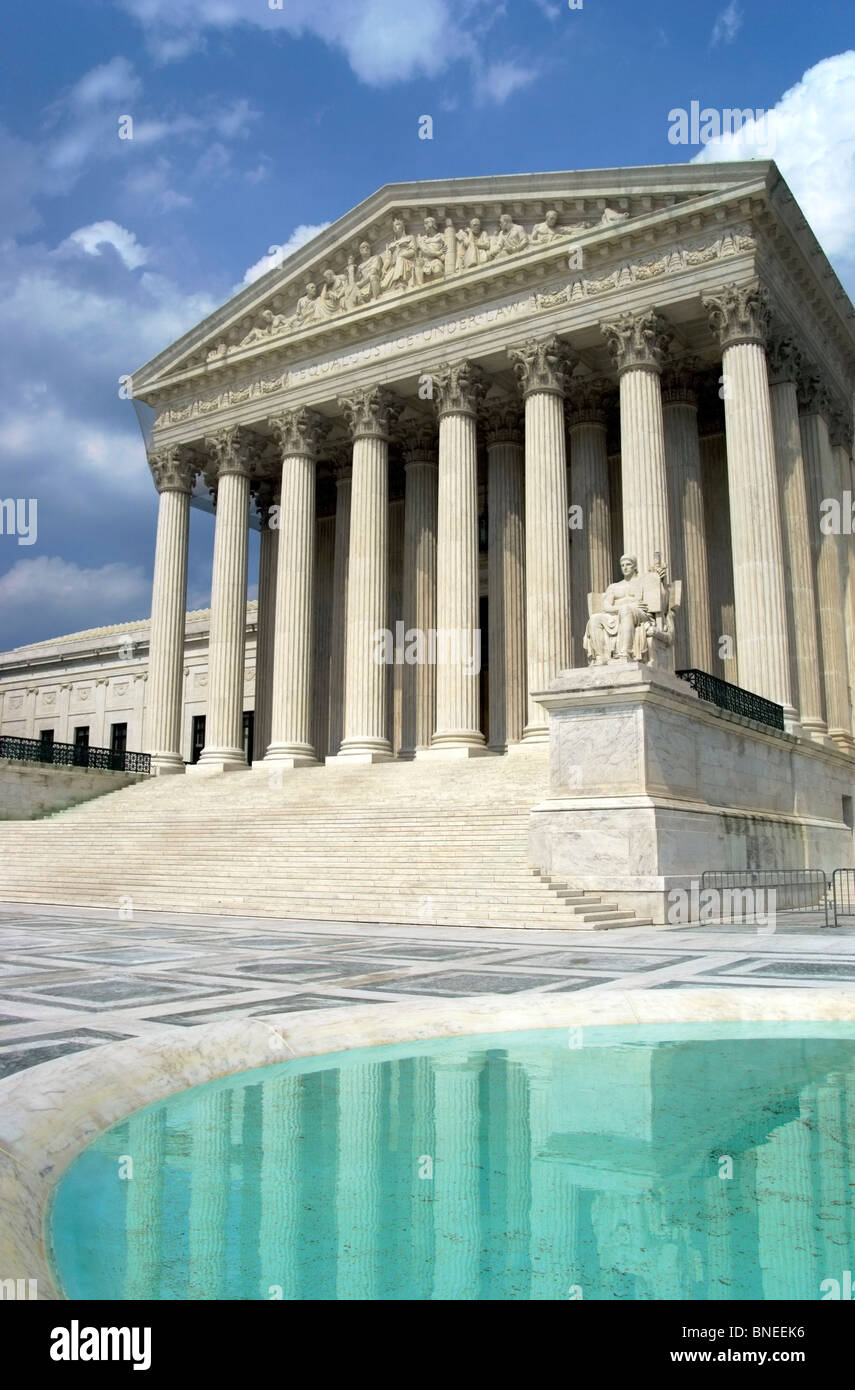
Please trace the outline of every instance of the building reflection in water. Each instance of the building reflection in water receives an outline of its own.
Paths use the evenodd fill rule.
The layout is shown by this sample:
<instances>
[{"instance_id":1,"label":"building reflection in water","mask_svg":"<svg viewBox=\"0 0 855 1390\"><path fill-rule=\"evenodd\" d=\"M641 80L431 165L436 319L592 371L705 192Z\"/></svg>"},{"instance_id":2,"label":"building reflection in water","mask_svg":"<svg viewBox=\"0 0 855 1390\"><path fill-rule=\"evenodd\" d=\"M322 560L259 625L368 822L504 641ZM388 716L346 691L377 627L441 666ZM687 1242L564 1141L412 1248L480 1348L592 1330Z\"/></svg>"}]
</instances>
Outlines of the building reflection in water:
<instances>
[{"instance_id":1,"label":"building reflection in water","mask_svg":"<svg viewBox=\"0 0 855 1390\"><path fill-rule=\"evenodd\" d=\"M481 1051L456 1044L370 1062L364 1052L331 1064L317 1058L302 1071L293 1063L216 1083L140 1113L113 1132L113 1142L134 1158L134 1180L124 1184L124 1298L439 1299L818 1299L823 1279L843 1279L855 1260L851 1194L855 1180L855 1042L839 1038L597 1043L573 1050L540 1033Z\"/></svg>"}]
</instances>

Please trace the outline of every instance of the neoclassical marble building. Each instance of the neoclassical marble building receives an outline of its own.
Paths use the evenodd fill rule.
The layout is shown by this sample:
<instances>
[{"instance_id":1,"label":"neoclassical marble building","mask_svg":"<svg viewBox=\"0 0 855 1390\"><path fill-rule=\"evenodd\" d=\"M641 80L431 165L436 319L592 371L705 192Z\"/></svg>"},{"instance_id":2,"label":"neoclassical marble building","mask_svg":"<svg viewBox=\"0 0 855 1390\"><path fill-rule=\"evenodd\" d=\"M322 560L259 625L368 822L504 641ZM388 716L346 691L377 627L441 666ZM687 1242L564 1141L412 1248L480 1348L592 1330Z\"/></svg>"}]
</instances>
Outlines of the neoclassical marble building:
<instances>
[{"instance_id":1,"label":"neoclassical marble building","mask_svg":"<svg viewBox=\"0 0 855 1390\"><path fill-rule=\"evenodd\" d=\"M251 507L262 517L255 692L255 760L282 769L332 758L360 761L500 752L548 739L548 710L534 698L563 669L581 665L589 595L604 592L627 553L646 571L656 556L684 586L675 664L711 672L784 707L787 731L851 756L855 675L855 557L851 537L821 530L821 502L851 492L855 312L774 163L747 162L509 176L389 185L360 204L133 375L133 395L155 409L148 459L159 498L145 738L158 772L185 769L182 697L189 505L201 487L215 499L206 739L198 766L211 772L244 766L247 543ZM403 647L437 633L436 660L409 661ZM393 662L377 661L379 631L396 636ZM472 659L476 633L482 640L482 671Z\"/></svg>"}]
</instances>

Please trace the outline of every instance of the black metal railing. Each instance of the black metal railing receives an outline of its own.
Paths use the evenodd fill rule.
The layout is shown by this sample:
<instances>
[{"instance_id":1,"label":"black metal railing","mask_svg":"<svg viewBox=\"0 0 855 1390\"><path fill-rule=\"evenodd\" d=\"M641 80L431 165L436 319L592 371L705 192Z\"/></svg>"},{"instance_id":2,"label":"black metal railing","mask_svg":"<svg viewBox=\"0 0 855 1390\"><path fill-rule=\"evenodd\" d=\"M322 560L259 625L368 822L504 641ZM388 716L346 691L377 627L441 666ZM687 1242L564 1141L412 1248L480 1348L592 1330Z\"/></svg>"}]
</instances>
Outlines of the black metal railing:
<instances>
[{"instance_id":1,"label":"black metal railing","mask_svg":"<svg viewBox=\"0 0 855 1390\"><path fill-rule=\"evenodd\" d=\"M0 736L0 758L35 763L59 765L121 772L150 774L151 769L149 753L119 752L109 749L10 736Z\"/></svg>"},{"instance_id":2,"label":"black metal railing","mask_svg":"<svg viewBox=\"0 0 855 1390\"><path fill-rule=\"evenodd\" d=\"M677 676L685 681L695 690L699 697L729 711L782 731L784 730L784 712L783 707L758 695L703 671L695 669L676 671Z\"/></svg>"},{"instance_id":3,"label":"black metal railing","mask_svg":"<svg viewBox=\"0 0 855 1390\"><path fill-rule=\"evenodd\" d=\"M701 895L707 890L713 890L719 895L729 921L739 916L740 905L750 917L757 894L762 891L767 906L769 889L775 891L776 913L801 913L818 914L822 919L822 926L831 927L832 921L828 879L825 871L816 869L775 869L753 870L748 868L739 870L704 870L701 875Z\"/></svg>"}]
</instances>

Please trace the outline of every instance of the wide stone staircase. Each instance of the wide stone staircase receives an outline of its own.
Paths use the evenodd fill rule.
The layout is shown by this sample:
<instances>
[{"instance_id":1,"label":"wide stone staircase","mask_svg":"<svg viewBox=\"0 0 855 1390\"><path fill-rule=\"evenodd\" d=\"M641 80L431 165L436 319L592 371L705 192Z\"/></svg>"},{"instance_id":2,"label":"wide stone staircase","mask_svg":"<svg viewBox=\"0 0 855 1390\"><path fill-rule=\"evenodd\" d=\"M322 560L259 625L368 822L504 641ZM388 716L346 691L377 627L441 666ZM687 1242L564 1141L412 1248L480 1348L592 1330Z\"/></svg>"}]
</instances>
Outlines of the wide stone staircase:
<instances>
[{"instance_id":1,"label":"wide stone staircase","mask_svg":"<svg viewBox=\"0 0 855 1390\"><path fill-rule=\"evenodd\" d=\"M255 771L153 778L36 822L0 822L0 900L179 912L261 916L320 921L596 929L643 924L640 919L593 895L551 883L528 867L527 846L530 811L546 794L548 767L545 749L533 748L504 757L387 763L368 767L317 767L271 774Z\"/></svg>"}]
</instances>

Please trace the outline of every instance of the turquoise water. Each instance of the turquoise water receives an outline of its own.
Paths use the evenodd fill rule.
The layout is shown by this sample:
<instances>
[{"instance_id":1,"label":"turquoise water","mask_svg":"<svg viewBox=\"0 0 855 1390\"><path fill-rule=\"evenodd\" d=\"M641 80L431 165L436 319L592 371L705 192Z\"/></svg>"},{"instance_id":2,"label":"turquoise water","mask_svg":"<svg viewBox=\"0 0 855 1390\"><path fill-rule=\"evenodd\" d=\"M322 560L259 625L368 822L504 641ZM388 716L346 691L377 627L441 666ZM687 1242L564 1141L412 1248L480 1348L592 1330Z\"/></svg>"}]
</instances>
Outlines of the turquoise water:
<instances>
[{"instance_id":1,"label":"turquoise water","mask_svg":"<svg viewBox=\"0 0 855 1390\"><path fill-rule=\"evenodd\" d=\"M49 1237L58 1279L67 1297L85 1299L604 1299L615 1300L823 1298L855 1268L855 1030L851 1024L703 1025L546 1030L413 1043L279 1063L204 1085L144 1109L104 1134L75 1160L57 1185L49 1217Z\"/></svg>"}]
</instances>

